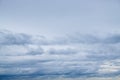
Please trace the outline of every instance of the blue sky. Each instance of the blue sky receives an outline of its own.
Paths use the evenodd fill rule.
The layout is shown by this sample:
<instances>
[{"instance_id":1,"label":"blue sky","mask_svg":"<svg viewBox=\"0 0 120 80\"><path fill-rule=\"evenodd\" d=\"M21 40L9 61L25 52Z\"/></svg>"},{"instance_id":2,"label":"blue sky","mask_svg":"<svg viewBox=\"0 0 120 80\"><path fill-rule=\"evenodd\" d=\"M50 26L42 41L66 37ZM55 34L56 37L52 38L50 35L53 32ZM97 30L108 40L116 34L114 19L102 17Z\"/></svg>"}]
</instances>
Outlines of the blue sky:
<instances>
[{"instance_id":1,"label":"blue sky","mask_svg":"<svg viewBox=\"0 0 120 80\"><path fill-rule=\"evenodd\" d=\"M39 79L46 80L86 80L120 80L120 25L119 21L120 21L120 0L0 0L0 79L5 80L5 79L10 80L20 80L22 79L27 80L31 79L32 80L41 80ZM6 75L11 77L3 77Z\"/></svg>"}]
</instances>

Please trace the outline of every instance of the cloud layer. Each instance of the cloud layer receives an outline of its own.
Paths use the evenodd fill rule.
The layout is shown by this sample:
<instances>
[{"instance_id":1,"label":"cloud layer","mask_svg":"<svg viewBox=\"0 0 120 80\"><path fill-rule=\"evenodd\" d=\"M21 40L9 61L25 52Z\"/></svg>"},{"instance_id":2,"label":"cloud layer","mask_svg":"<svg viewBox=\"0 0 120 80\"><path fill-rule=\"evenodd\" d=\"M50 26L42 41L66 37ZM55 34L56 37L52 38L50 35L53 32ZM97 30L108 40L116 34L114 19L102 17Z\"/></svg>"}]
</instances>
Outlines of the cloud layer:
<instances>
[{"instance_id":1,"label":"cloud layer","mask_svg":"<svg viewBox=\"0 0 120 80\"><path fill-rule=\"evenodd\" d=\"M67 77L104 77L119 76L120 72L120 48L119 50L120 44L120 35L118 34L107 35L103 37L91 35L82 35L78 34L71 36L66 36L61 38L47 39L46 37L42 36L33 36L21 33L13 33L9 31L3 30L5 31L0 31L0 75L39 75L48 76Z\"/></svg>"}]
</instances>

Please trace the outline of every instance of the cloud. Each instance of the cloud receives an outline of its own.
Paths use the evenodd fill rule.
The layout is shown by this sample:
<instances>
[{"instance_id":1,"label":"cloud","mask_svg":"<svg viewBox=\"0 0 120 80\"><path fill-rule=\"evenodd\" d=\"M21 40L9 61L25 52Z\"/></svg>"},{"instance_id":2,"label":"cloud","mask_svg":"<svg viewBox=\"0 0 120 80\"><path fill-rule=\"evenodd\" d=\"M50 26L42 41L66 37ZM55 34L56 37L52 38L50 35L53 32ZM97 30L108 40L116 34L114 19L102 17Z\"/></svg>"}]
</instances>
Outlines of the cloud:
<instances>
[{"instance_id":1,"label":"cloud","mask_svg":"<svg viewBox=\"0 0 120 80\"><path fill-rule=\"evenodd\" d=\"M0 44L3 45L14 45L27 44L31 42L30 39L31 37L29 35L23 34L21 33L22 34L18 33L20 34L16 34L8 31L0 31Z\"/></svg>"},{"instance_id":2,"label":"cloud","mask_svg":"<svg viewBox=\"0 0 120 80\"><path fill-rule=\"evenodd\" d=\"M57 55L60 54L58 55L63 54L67 55L68 53L68 55L72 54L76 54L78 51L73 49L68 48L66 49L59 49L57 50L53 48L54 49L49 49L48 53L55 55L56 53Z\"/></svg>"},{"instance_id":3,"label":"cloud","mask_svg":"<svg viewBox=\"0 0 120 80\"><path fill-rule=\"evenodd\" d=\"M119 46L120 48L120 39L118 34L110 35L104 37L89 35L77 35L62 37L63 38L47 39L46 37L42 36L34 36L23 34L18 33L14 33L7 31L1 31L0 34L0 75L32 75L53 76L57 76L55 77L62 76L63 78L68 77L106 77L115 76L119 76L120 66L117 65L119 65L120 51ZM109 66L112 64L114 66ZM110 63L111 64L106 64L106 63Z\"/></svg>"},{"instance_id":4,"label":"cloud","mask_svg":"<svg viewBox=\"0 0 120 80\"><path fill-rule=\"evenodd\" d=\"M39 55L44 54L44 50L39 46L35 47L28 47L30 46L27 47L28 51L26 54L29 55Z\"/></svg>"},{"instance_id":5,"label":"cloud","mask_svg":"<svg viewBox=\"0 0 120 80\"><path fill-rule=\"evenodd\" d=\"M116 35L111 35L104 40L104 43L114 43L112 44L116 43L120 43L120 34L114 34Z\"/></svg>"}]
</instances>

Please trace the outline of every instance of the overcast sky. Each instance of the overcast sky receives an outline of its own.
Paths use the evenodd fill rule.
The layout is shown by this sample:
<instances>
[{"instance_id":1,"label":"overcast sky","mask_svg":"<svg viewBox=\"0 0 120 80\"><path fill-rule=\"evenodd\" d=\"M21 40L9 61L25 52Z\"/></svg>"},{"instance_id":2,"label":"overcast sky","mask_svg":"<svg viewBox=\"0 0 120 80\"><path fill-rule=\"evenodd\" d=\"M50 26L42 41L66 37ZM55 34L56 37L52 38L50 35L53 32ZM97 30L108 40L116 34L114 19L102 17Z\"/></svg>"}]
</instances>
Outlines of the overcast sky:
<instances>
[{"instance_id":1,"label":"overcast sky","mask_svg":"<svg viewBox=\"0 0 120 80\"><path fill-rule=\"evenodd\" d=\"M5 80L22 80L20 79L29 80L79 80L120 80L120 0L0 0L0 79ZM8 77L2 75L9 75ZM14 75L12 78L10 75ZM15 75L18 75L17 78Z\"/></svg>"},{"instance_id":2,"label":"overcast sky","mask_svg":"<svg viewBox=\"0 0 120 80\"><path fill-rule=\"evenodd\" d=\"M78 32L83 34L90 33L96 33L100 34L107 33L115 33L113 32L119 33L120 31L120 1L118 0L0 0L0 29L5 29L10 30L16 32L21 32L35 35L37 34L44 35L49 37L60 36L68 34L72 34Z\"/></svg>"}]
</instances>

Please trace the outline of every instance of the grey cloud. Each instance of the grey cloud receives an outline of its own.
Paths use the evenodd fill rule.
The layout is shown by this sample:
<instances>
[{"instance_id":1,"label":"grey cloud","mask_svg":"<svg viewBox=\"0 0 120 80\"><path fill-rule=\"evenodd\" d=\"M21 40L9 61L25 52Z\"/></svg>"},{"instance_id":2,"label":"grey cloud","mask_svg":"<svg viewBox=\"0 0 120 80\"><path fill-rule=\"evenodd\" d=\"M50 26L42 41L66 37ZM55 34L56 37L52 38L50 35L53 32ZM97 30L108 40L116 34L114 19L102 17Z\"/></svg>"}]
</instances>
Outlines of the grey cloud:
<instances>
[{"instance_id":1,"label":"grey cloud","mask_svg":"<svg viewBox=\"0 0 120 80\"><path fill-rule=\"evenodd\" d=\"M106 35L105 37L101 37L97 35L89 35L91 34L87 35L89 34L84 35L80 34L75 34L73 35L68 35L64 37L58 38L55 39L57 40L53 40L53 44L60 44L58 45L65 44L116 44L120 43L120 34L116 34Z\"/></svg>"},{"instance_id":2,"label":"grey cloud","mask_svg":"<svg viewBox=\"0 0 120 80\"><path fill-rule=\"evenodd\" d=\"M94 60L94 59L97 60L108 60L120 58L120 53L119 55L120 51L119 48L120 44L116 44L114 45L112 44L110 45L106 44L108 45L104 44L105 45L101 44L103 45L98 45L95 47L92 48L94 49L88 50L89 55L88 56L88 57Z\"/></svg>"},{"instance_id":3,"label":"grey cloud","mask_svg":"<svg viewBox=\"0 0 120 80\"><path fill-rule=\"evenodd\" d=\"M78 51L74 49L66 48L68 49L59 49L57 50L53 48L54 49L50 49L48 52L48 53L53 54L57 54L58 55L62 54L67 55L74 54L74 56L77 52L78 54Z\"/></svg>"},{"instance_id":4,"label":"grey cloud","mask_svg":"<svg viewBox=\"0 0 120 80\"><path fill-rule=\"evenodd\" d=\"M1 32L0 30L0 44L4 46L5 45L24 45L28 44L26 45L31 44L41 44L45 45L48 44L48 43L45 37L43 36L35 36L35 37L27 34L21 33L14 33L6 30L2 30Z\"/></svg>"},{"instance_id":5,"label":"grey cloud","mask_svg":"<svg viewBox=\"0 0 120 80\"><path fill-rule=\"evenodd\" d=\"M22 34L17 34L7 31L0 31L0 44L3 45L15 45L26 44L31 43L30 38L31 40L31 36L24 34L20 33Z\"/></svg>"},{"instance_id":6,"label":"grey cloud","mask_svg":"<svg viewBox=\"0 0 120 80\"><path fill-rule=\"evenodd\" d=\"M111 35L108 37L104 39L104 43L112 43L112 44L116 43L120 43L120 34L114 34L116 35Z\"/></svg>"},{"instance_id":7,"label":"grey cloud","mask_svg":"<svg viewBox=\"0 0 120 80\"><path fill-rule=\"evenodd\" d=\"M83 44L83 43L86 44L99 44L97 43L102 44L111 44L120 43L120 34L118 34L106 35L105 38L100 37L96 35L97 36L93 35L88 34L90 35L85 34L87 35L76 34L72 35L73 36L69 35L65 36L60 38L60 37L53 39L49 40L51 39L48 39L44 36L31 36L26 34L20 33L13 33L9 31L5 30L2 31L0 31L0 44L3 45L16 45L14 44L18 45L23 44L21 45L26 44L32 44L47 45L58 45L73 44L80 44L78 43Z\"/></svg>"},{"instance_id":8,"label":"grey cloud","mask_svg":"<svg viewBox=\"0 0 120 80\"><path fill-rule=\"evenodd\" d=\"M7 73L17 75L16 72L18 72L18 75L27 74L25 75L31 74L47 76L51 75L68 77L73 76L71 77L87 76L85 77L96 76L104 76L104 74L100 73L99 72L100 66L106 61L119 59L120 58L120 54L119 46L120 48L119 39L119 35L114 34L116 35L107 36L103 38L98 36L86 35L79 35L67 36L62 38L58 38L52 39L50 40L43 36L31 36L24 34L15 33L3 31L1 32L0 33L0 71L0 75L7 74ZM118 72L114 73L111 73L111 75L118 74Z\"/></svg>"},{"instance_id":9,"label":"grey cloud","mask_svg":"<svg viewBox=\"0 0 120 80\"><path fill-rule=\"evenodd\" d=\"M25 54L30 55L40 55L44 53L44 50L40 47L36 47L38 48L33 49L35 48L28 48L28 52Z\"/></svg>"},{"instance_id":10,"label":"grey cloud","mask_svg":"<svg viewBox=\"0 0 120 80\"><path fill-rule=\"evenodd\" d=\"M85 35L75 34L77 35L69 36L68 37L69 41L70 39L70 43L95 43L99 42L99 38L96 37L91 35Z\"/></svg>"}]
</instances>

